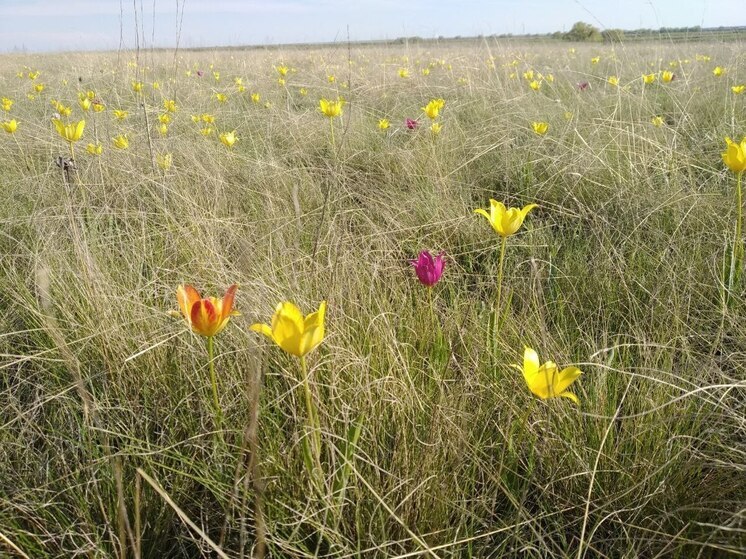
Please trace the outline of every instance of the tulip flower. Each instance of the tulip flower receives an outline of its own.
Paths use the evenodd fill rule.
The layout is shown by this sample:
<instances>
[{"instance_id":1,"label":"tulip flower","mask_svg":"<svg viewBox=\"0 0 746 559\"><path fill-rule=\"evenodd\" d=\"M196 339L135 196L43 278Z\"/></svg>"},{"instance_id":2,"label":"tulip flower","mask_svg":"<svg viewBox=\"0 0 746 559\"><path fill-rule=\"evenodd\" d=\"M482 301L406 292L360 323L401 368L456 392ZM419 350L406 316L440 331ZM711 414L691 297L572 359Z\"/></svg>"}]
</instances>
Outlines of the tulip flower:
<instances>
[{"instance_id":1,"label":"tulip flower","mask_svg":"<svg viewBox=\"0 0 746 559\"><path fill-rule=\"evenodd\" d=\"M545 399L556 397L565 397L579 405L578 396L566 390L572 383L579 378L582 373L577 367L571 366L559 371L557 366L553 361L548 361L541 365L536 351L525 346L523 367L512 365L517 369L521 370L529 390L538 397Z\"/></svg>"},{"instance_id":2,"label":"tulip flower","mask_svg":"<svg viewBox=\"0 0 746 559\"><path fill-rule=\"evenodd\" d=\"M170 115L167 113L165 113L158 116L158 119L161 124L165 124L166 125L170 124L172 120Z\"/></svg>"},{"instance_id":3,"label":"tulip flower","mask_svg":"<svg viewBox=\"0 0 746 559\"><path fill-rule=\"evenodd\" d=\"M89 154L94 155L101 155L103 151L103 147L100 143L96 144L92 143L88 143L86 147L86 150Z\"/></svg>"},{"instance_id":4,"label":"tulip flower","mask_svg":"<svg viewBox=\"0 0 746 559\"><path fill-rule=\"evenodd\" d=\"M523 73L523 75L524 79L528 81L533 81L534 79L534 72L533 70L529 70Z\"/></svg>"},{"instance_id":5,"label":"tulip flower","mask_svg":"<svg viewBox=\"0 0 746 559\"><path fill-rule=\"evenodd\" d=\"M722 67L718 66L713 69L713 75L717 77L720 77L725 73L726 69Z\"/></svg>"},{"instance_id":6,"label":"tulip flower","mask_svg":"<svg viewBox=\"0 0 746 559\"><path fill-rule=\"evenodd\" d=\"M276 70L281 77L282 77L286 76L289 70L288 66L282 65L274 68L276 69Z\"/></svg>"},{"instance_id":7,"label":"tulip flower","mask_svg":"<svg viewBox=\"0 0 746 559\"><path fill-rule=\"evenodd\" d=\"M132 84L132 88L133 92L138 93L142 92L143 87L143 83L141 82L133 81Z\"/></svg>"},{"instance_id":8,"label":"tulip flower","mask_svg":"<svg viewBox=\"0 0 746 559\"><path fill-rule=\"evenodd\" d=\"M119 110L115 109L113 112L114 115L117 120L122 121L127 118L128 114L128 112L124 110Z\"/></svg>"},{"instance_id":9,"label":"tulip flower","mask_svg":"<svg viewBox=\"0 0 746 559\"><path fill-rule=\"evenodd\" d=\"M430 126L430 130L433 135L437 135L440 134L442 128L442 124L435 122Z\"/></svg>"},{"instance_id":10,"label":"tulip flower","mask_svg":"<svg viewBox=\"0 0 746 559\"><path fill-rule=\"evenodd\" d=\"M444 254L443 251L434 257L426 250L420 252L418 258L414 260L410 260L410 264L414 266L415 272L420 282L424 285L429 288L435 285L440 279L443 273L445 263L443 258Z\"/></svg>"},{"instance_id":11,"label":"tulip flower","mask_svg":"<svg viewBox=\"0 0 746 559\"><path fill-rule=\"evenodd\" d=\"M222 300L212 297L203 299L194 287L188 284L177 286L177 299L181 311L188 324L195 333L209 338L215 336L223 330L229 321L230 317L240 314L232 309L236 291L239 286L235 284L229 287Z\"/></svg>"},{"instance_id":12,"label":"tulip flower","mask_svg":"<svg viewBox=\"0 0 746 559\"><path fill-rule=\"evenodd\" d=\"M408 79L410 76L409 70L405 68L399 68L398 73L399 77L403 79Z\"/></svg>"},{"instance_id":13,"label":"tulip flower","mask_svg":"<svg viewBox=\"0 0 746 559\"><path fill-rule=\"evenodd\" d=\"M594 64L598 64L600 60L600 56L596 56L596 57L591 58L591 63Z\"/></svg>"},{"instance_id":14,"label":"tulip flower","mask_svg":"<svg viewBox=\"0 0 746 559\"><path fill-rule=\"evenodd\" d=\"M213 338L225 328L231 316L236 316L240 314L233 309L235 295L238 285L234 284L229 287L221 301L214 297L202 298L198 291L192 286L187 284L178 286L176 295L180 310L187 323L195 333L207 337L207 344L210 374L213 393L213 401L216 413L218 428L222 420L222 412L219 402L216 377L214 366L214 345Z\"/></svg>"},{"instance_id":15,"label":"tulip flower","mask_svg":"<svg viewBox=\"0 0 746 559\"><path fill-rule=\"evenodd\" d=\"M652 118L651 122L655 127L659 127L663 126L665 122L663 118L660 116L656 116Z\"/></svg>"},{"instance_id":16,"label":"tulip flower","mask_svg":"<svg viewBox=\"0 0 746 559\"><path fill-rule=\"evenodd\" d=\"M653 73L649 74L647 74L642 76L642 77L644 84L650 84L654 82L657 76Z\"/></svg>"},{"instance_id":17,"label":"tulip flower","mask_svg":"<svg viewBox=\"0 0 746 559\"><path fill-rule=\"evenodd\" d=\"M232 148L238 139L237 135L235 130L230 132L219 134L219 138L222 143L229 148Z\"/></svg>"},{"instance_id":18,"label":"tulip flower","mask_svg":"<svg viewBox=\"0 0 746 559\"><path fill-rule=\"evenodd\" d=\"M339 99L335 102L325 99L321 99L319 103L320 111L327 117L331 119L342 115L342 110L343 102Z\"/></svg>"},{"instance_id":19,"label":"tulip flower","mask_svg":"<svg viewBox=\"0 0 746 559\"><path fill-rule=\"evenodd\" d=\"M529 87L534 91L539 91L541 87L541 83L539 81L535 80L534 80L529 83Z\"/></svg>"},{"instance_id":20,"label":"tulip flower","mask_svg":"<svg viewBox=\"0 0 746 559\"><path fill-rule=\"evenodd\" d=\"M60 119L54 119L53 123L57 132L63 139L71 144L80 140L82 136L85 126L85 120L82 120L76 123L72 123L65 125Z\"/></svg>"},{"instance_id":21,"label":"tulip flower","mask_svg":"<svg viewBox=\"0 0 746 559\"><path fill-rule=\"evenodd\" d=\"M3 97L0 101L0 108L6 112L10 111L14 101L8 98Z\"/></svg>"},{"instance_id":22,"label":"tulip flower","mask_svg":"<svg viewBox=\"0 0 746 559\"><path fill-rule=\"evenodd\" d=\"M121 149L123 150L129 148L129 141L126 135L119 134L112 139L113 144L117 149Z\"/></svg>"},{"instance_id":23,"label":"tulip flower","mask_svg":"<svg viewBox=\"0 0 746 559\"><path fill-rule=\"evenodd\" d=\"M670 71L663 71L661 75L661 80L665 83L669 83L675 79L675 74Z\"/></svg>"},{"instance_id":24,"label":"tulip flower","mask_svg":"<svg viewBox=\"0 0 746 559\"><path fill-rule=\"evenodd\" d=\"M169 99L165 99L163 105L164 105L164 109L168 112L173 113L177 111L177 106L175 100Z\"/></svg>"},{"instance_id":25,"label":"tulip flower","mask_svg":"<svg viewBox=\"0 0 746 559\"><path fill-rule=\"evenodd\" d=\"M406 118L405 123L406 127L411 130L412 130L416 129L419 125L419 123L416 119Z\"/></svg>"},{"instance_id":26,"label":"tulip flower","mask_svg":"<svg viewBox=\"0 0 746 559\"><path fill-rule=\"evenodd\" d=\"M15 119L9 121L5 121L1 123L0 124L6 133L13 134L15 133L17 129L18 123Z\"/></svg>"},{"instance_id":27,"label":"tulip flower","mask_svg":"<svg viewBox=\"0 0 746 559\"><path fill-rule=\"evenodd\" d=\"M744 137L740 143L733 142L730 137L726 137L726 151L722 153L723 162L735 173L741 173L746 170L746 137Z\"/></svg>"},{"instance_id":28,"label":"tulip flower","mask_svg":"<svg viewBox=\"0 0 746 559\"><path fill-rule=\"evenodd\" d=\"M443 107L445 103L443 100L438 99L436 100L432 100L424 107L422 107L423 112L425 113L427 117L433 120L439 115L439 112Z\"/></svg>"},{"instance_id":29,"label":"tulip flower","mask_svg":"<svg viewBox=\"0 0 746 559\"><path fill-rule=\"evenodd\" d=\"M728 283L728 293L730 293L738 280L740 276L744 257L744 246L742 238L742 177L746 168L746 137L742 138L740 143L733 142L729 137L726 137L726 151L722 153L723 162L727 165L730 170L736 173L736 205L737 217L734 243L732 252L729 278Z\"/></svg>"},{"instance_id":30,"label":"tulip flower","mask_svg":"<svg viewBox=\"0 0 746 559\"><path fill-rule=\"evenodd\" d=\"M304 317L299 309L292 302L286 301L277 305L271 325L257 323L252 325L249 329L263 334L272 340L285 351L300 358L308 426L310 433L309 441L310 451L314 465L310 472L315 481L319 480L322 472L321 463L321 436L319 419L311 390L305 356L314 349L322 342L325 333L324 326L326 307L326 301L322 301L319 310Z\"/></svg>"},{"instance_id":31,"label":"tulip flower","mask_svg":"<svg viewBox=\"0 0 746 559\"><path fill-rule=\"evenodd\" d=\"M549 124L545 122L532 122L531 125L534 132L538 135L545 135L548 130Z\"/></svg>"},{"instance_id":32,"label":"tulip flower","mask_svg":"<svg viewBox=\"0 0 746 559\"><path fill-rule=\"evenodd\" d=\"M501 307L501 297L503 278L503 269L504 259L508 237L516 233L520 228L527 214L538 205L532 204L527 205L521 209L515 208L506 209L505 205L490 198L490 212L480 208L474 212L488 219L494 230L501 238L501 243L498 269L497 292L495 311L495 331L497 332L499 321L499 315Z\"/></svg>"},{"instance_id":33,"label":"tulip flower","mask_svg":"<svg viewBox=\"0 0 746 559\"><path fill-rule=\"evenodd\" d=\"M319 310L304 317L299 309L293 303L286 301L277 305L271 325L256 323L249 328L253 331L262 333L273 341L285 351L298 357L303 358L321 343L325 334L324 323L326 308L326 301L322 301Z\"/></svg>"},{"instance_id":34,"label":"tulip flower","mask_svg":"<svg viewBox=\"0 0 746 559\"><path fill-rule=\"evenodd\" d=\"M105 110L105 106L101 101L95 100L92 103L92 107L95 113L96 112L101 112Z\"/></svg>"},{"instance_id":35,"label":"tulip flower","mask_svg":"<svg viewBox=\"0 0 746 559\"><path fill-rule=\"evenodd\" d=\"M303 87L302 86L299 90L299 94L302 96L307 96L308 92L307 88Z\"/></svg>"},{"instance_id":36,"label":"tulip flower","mask_svg":"<svg viewBox=\"0 0 746 559\"><path fill-rule=\"evenodd\" d=\"M743 85L737 85L731 86L731 90L733 94L739 95L743 93L746 89L746 85L741 84Z\"/></svg>"},{"instance_id":37,"label":"tulip flower","mask_svg":"<svg viewBox=\"0 0 746 559\"><path fill-rule=\"evenodd\" d=\"M384 131L388 129L390 125L390 123L388 119L383 118L378 121L378 125L379 130Z\"/></svg>"},{"instance_id":38,"label":"tulip flower","mask_svg":"<svg viewBox=\"0 0 746 559\"><path fill-rule=\"evenodd\" d=\"M618 86L619 82L619 81L618 77L614 76L611 76L607 78L607 82L611 85L614 86Z\"/></svg>"},{"instance_id":39,"label":"tulip flower","mask_svg":"<svg viewBox=\"0 0 746 559\"><path fill-rule=\"evenodd\" d=\"M227 102L228 98L229 97L225 94L221 93L216 93L215 96L216 100L221 103L223 103Z\"/></svg>"},{"instance_id":40,"label":"tulip flower","mask_svg":"<svg viewBox=\"0 0 746 559\"><path fill-rule=\"evenodd\" d=\"M253 103L258 104L260 101L260 94L258 93L252 93L251 95L251 99Z\"/></svg>"}]
</instances>

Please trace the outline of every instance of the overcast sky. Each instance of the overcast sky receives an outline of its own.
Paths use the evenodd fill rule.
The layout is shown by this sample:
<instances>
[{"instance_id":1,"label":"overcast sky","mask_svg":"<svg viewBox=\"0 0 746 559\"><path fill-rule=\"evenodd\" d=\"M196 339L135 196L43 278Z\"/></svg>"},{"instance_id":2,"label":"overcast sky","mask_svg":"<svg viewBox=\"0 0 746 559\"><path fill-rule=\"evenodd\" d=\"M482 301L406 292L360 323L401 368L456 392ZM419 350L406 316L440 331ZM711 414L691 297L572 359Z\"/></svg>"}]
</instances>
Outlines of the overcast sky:
<instances>
[{"instance_id":1,"label":"overcast sky","mask_svg":"<svg viewBox=\"0 0 746 559\"><path fill-rule=\"evenodd\" d=\"M176 43L177 27L181 28L180 46L187 47L304 42L346 41L348 24L351 40L386 39L415 35L423 37L511 33L541 33L569 29L575 21L586 21L602 28L651 28L701 25L705 27L737 25L746 25L746 0L274 0L0 0L0 53L25 49L29 51L117 49L122 43L125 48L135 47L135 28L144 34L145 46L173 47Z\"/></svg>"}]
</instances>

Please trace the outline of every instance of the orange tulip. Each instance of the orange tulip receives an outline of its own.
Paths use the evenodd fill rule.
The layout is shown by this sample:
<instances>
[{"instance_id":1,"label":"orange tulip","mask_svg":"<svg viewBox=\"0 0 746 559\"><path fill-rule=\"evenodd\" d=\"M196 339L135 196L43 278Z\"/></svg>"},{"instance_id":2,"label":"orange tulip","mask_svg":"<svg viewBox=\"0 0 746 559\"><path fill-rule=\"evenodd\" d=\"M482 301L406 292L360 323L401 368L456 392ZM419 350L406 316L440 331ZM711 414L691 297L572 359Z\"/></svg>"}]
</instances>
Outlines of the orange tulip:
<instances>
[{"instance_id":1,"label":"orange tulip","mask_svg":"<svg viewBox=\"0 0 746 559\"><path fill-rule=\"evenodd\" d=\"M203 298L192 285L180 285L177 289L177 298L181 311L189 325L195 333L210 338L221 332L227 324L231 316L236 316L241 314L233 310L234 298L238 285L234 284L228 288L222 300L213 297Z\"/></svg>"}]
</instances>

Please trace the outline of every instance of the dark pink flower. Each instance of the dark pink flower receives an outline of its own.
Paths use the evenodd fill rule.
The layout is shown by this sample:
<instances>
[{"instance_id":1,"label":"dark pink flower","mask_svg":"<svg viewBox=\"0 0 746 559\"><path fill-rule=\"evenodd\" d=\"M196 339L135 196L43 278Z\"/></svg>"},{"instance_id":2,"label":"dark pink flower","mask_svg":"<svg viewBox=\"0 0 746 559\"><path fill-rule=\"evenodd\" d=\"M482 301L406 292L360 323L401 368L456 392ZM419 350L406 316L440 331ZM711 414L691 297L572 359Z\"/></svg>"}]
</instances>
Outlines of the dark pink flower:
<instances>
[{"instance_id":1,"label":"dark pink flower","mask_svg":"<svg viewBox=\"0 0 746 559\"><path fill-rule=\"evenodd\" d=\"M406 118L405 123L408 129L413 130L417 128L419 124L419 123L416 119Z\"/></svg>"},{"instance_id":2,"label":"dark pink flower","mask_svg":"<svg viewBox=\"0 0 746 559\"><path fill-rule=\"evenodd\" d=\"M427 251L421 251L418 258L409 262L414 266L417 277L422 284L428 287L434 286L440 279L444 270L445 262L443 258L444 254L443 251L434 257Z\"/></svg>"},{"instance_id":3,"label":"dark pink flower","mask_svg":"<svg viewBox=\"0 0 746 559\"><path fill-rule=\"evenodd\" d=\"M197 70L197 72L196 72L198 77L202 77L204 73L202 70Z\"/></svg>"},{"instance_id":4,"label":"dark pink flower","mask_svg":"<svg viewBox=\"0 0 746 559\"><path fill-rule=\"evenodd\" d=\"M589 82L581 82L577 84L577 85L580 91L585 91L589 86L590 85Z\"/></svg>"}]
</instances>

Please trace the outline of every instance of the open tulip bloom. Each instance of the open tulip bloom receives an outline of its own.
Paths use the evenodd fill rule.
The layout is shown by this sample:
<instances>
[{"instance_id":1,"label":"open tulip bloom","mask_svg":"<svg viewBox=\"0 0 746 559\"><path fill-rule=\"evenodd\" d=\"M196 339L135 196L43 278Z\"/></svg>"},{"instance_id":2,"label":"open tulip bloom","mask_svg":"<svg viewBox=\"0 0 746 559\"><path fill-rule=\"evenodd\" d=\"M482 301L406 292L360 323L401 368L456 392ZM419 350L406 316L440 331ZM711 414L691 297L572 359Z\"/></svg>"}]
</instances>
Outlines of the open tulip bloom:
<instances>
[{"instance_id":1,"label":"open tulip bloom","mask_svg":"<svg viewBox=\"0 0 746 559\"><path fill-rule=\"evenodd\" d=\"M203 298L192 285L178 285L177 292L177 300L182 314L193 331L198 334L207 337L208 360L213 396L213 403L215 408L218 430L222 422L222 412L219 402L216 376L214 366L214 346L213 342L214 336L221 332L226 326L231 316L236 316L240 314L233 309L235 295L238 285L234 284L229 287L221 300L214 297Z\"/></svg>"},{"instance_id":2,"label":"open tulip bloom","mask_svg":"<svg viewBox=\"0 0 746 559\"><path fill-rule=\"evenodd\" d=\"M543 399L547 399L555 397L564 397L570 399L577 404L579 403L577 396L566 389L583 373L576 367L570 366L560 371L554 362L548 361L541 365L536 351L525 346L523 368L517 365L512 366L521 370L528 387L532 393Z\"/></svg>"},{"instance_id":3,"label":"open tulip bloom","mask_svg":"<svg viewBox=\"0 0 746 559\"><path fill-rule=\"evenodd\" d=\"M742 177L746 168L746 137L743 138L740 143L735 142L726 136L726 151L722 153L723 162L727 165L730 170L736 173L736 227L728 280L726 284L728 287L728 295L736 285L741 275L744 257L744 246L742 238L742 223L743 217L742 202Z\"/></svg>"},{"instance_id":4,"label":"open tulip bloom","mask_svg":"<svg viewBox=\"0 0 746 559\"><path fill-rule=\"evenodd\" d=\"M253 331L259 332L265 335L285 351L298 357L303 358L321 343L325 334L324 323L326 308L326 301L322 301L319 310L304 317L299 308L291 302L286 301L277 305L271 325L256 323L249 328Z\"/></svg>"}]
</instances>

